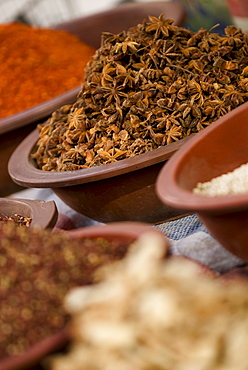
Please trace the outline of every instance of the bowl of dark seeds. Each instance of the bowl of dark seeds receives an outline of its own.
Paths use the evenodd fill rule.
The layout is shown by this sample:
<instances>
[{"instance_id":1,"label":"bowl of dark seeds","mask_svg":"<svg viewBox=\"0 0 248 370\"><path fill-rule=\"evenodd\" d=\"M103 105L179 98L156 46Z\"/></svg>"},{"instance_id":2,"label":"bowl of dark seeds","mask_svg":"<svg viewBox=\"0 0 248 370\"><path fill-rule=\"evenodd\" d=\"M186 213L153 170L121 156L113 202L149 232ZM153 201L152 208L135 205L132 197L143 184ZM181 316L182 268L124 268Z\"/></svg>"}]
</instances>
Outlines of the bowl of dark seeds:
<instances>
[{"instance_id":1,"label":"bowl of dark seeds","mask_svg":"<svg viewBox=\"0 0 248 370\"><path fill-rule=\"evenodd\" d=\"M45 123L38 126L19 146L10 159L8 168L13 181L23 186L34 187L50 187L68 205L80 213L101 222L122 221L129 220L159 223L182 214L182 210L176 210L165 204L156 196L155 185L158 174L166 161L189 140L210 125L214 124L218 119L241 105L247 110L248 90L247 44L248 36L234 26L228 26L223 36L219 35L214 27L210 31L202 29L196 32L175 25L161 13L158 17L150 16L141 23L118 34L103 33L100 46L85 70L85 80L75 102L70 105L65 105L55 111Z\"/></svg>"},{"instance_id":2,"label":"bowl of dark seeds","mask_svg":"<svg viewBox=\"0 0 248 370\"><path fill-rule=\"evenodd\" d=\"M68 328L70 317L65 311L63 302L65 296L72 288L80 286L88 286L101 281L101 269L105 271L124 257L133 244L143 235L148 232L154 235L159 234L166 248L168 240L157 230L149 230L146 224L136 223L120 223L87 227L70 231L46 230L39 228L20 227L14 223L0 223L0 261L1 265L0 276L0 336L1 340L0 353L0 370L45 369L45 357L59 351L65 351L70 337L70 332Z\"/></svg>"},{"instance_id":3,"label":"bowl of dark seeds","mask_svg":"<svg viewBox=\"0 0 248 370\"><path fill-rule=\"evenodd\" d=\"M174 155L163 167L157 179L156 190L160 199L174 208L182 207L185 211L197 213L210 232L222 246L235 255L247 262L248 258L248 164L248 126L247 103L219 119L216 123L197 135Z\"/></svg>"}]
</instances>

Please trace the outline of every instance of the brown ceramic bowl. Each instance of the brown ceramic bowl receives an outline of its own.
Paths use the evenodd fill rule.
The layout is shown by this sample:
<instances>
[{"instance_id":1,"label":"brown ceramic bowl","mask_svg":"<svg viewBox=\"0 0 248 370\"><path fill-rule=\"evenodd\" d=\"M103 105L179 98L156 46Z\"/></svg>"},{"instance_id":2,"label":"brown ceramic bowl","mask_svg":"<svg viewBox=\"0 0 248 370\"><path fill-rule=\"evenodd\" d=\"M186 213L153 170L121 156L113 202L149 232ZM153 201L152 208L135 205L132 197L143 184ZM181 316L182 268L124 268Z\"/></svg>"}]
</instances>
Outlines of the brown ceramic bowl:
<instances>
[{"instance_id":1,"label":"brown ceramic bowl","mask_svg":"<svg viewBox=\"0 0 248 370\"><path fill-rule=\"evenodd\" d=\"M198 182L205 182L210 180L225 173L230 172L241 165L248 162L248 103L245 103L224 116L196 135L175 154L163 167L158 177L156 185L156 190L159 198L166 204L176 209L179 208L189 212L193 212L197 213L213 236L229 251L247 262L248 262L248 193L240 195L218 196L211 197L196 194L192 192Z\"/></svg>"},{"instance_id":2,"label":"brown ceramic bowl","mask_svg":"<svg viewBox=\"0 0 248 370\"><path fill-rule=\"evenodd\" d=\"M7 358L0 360L0 370L40 370L46 368L45 364L47 356L66 349L66 346L69 344L70 338L68 327L66 327L59 332L36 344L26 352L20 355ZM63 233L67 233L73 239L82 239L86 238L93 239L101 237L107 240L128 245L138 239L143 234L147 232L148 230L148 225L139 223L126 222L128 223L117 223L105 225L99 225L76 229L68 231L62 231ZM164 241L165 256L166 256L168 247L168 240L161 232L153 228L148 231L157 234L159 234Z\"/></svg>"},{"instance_id":3,"label":"brown ceramic bowl","mask_svg":"<svg viewBox=\"0 0 248 370\"><path fill-rule=\"evenodd\" d=\"M133 2L127 2L119 5L111 9L99 13L65 22L54 27L56 29L65 29L71 33L78 36L87 43L96 48L100 47L101 33L104 32L118 33L140 23L149 16L158 16L162 13L164 13L166 18L174 20L175 25L181 26L185 23L186 17L186 12L183 6L177 1L168 1L163 1Z\"/></svg>"},{"instance_id":4,"label":"brown ceramic bowl","mask_svg":"<svg viewBox=\"0 0 248 370\"><path fill-rule=\"evenodd\" d=\"M106 11L92 15L83 17L67 22L62 23L52 28L65 30L76 35L83 41L96 48L100 47L101 37L103 31L118 33L131 27L141 22L150 15L157 16L164 12L167 18L175 20L173 24L183 26L185 19L185 12L183 6L174 1L152 1L145 3L129 3L123 4ZM76 99L77 95L80 90L80 85L52 99L21 112L0 120L0 170L1 174L0 189L0 196L5 196L21 189L16 183L12 181L8 173L7 166L8 161L13 151L18 145L30 132L34 130L38 123L42 122L48 118L53 111L66 104L73 103Z\"/></svg>"},{"instance_id":5,"label":"brown ceramic bowl","mask_svg":"<svg viewBox=\"0 0 248 370\"><path fill-rule=\"evenodd\" d=\"M53 201L46 202L42 200L15 199L7 198L0 198L0 215L11 217L16 214L20 216L31 218L30 228L39 227L43 229L48 228L53 228L55 225L57 220L58 214L57 208L55 202Z\"/></svg>"},{"instance_id":6,"label":"brown ceramic bowl","mask_svg":"<svg viewBox=\"0 0 248 370\"><path fill-rule=\"evenodd\" d=\"M171 157L189 138L186 138L168 145L140 155L113 163L75 171L66 171L56 172L44 171L37 168L34 162L30 157L34 149L39 136L38 129L36 129L26 138L22 142L16 149L9 160L8 169L13 181L22 186L37 188L51 188L58 197L74 210L94 220L105 223L109 222L126 221L134 221L145 222L155 224L168 220L182 214L182 210L176 210L164 204L157 196L155 190L155 184L157 176L165 161Z\"/></svg>"}]
</instances>

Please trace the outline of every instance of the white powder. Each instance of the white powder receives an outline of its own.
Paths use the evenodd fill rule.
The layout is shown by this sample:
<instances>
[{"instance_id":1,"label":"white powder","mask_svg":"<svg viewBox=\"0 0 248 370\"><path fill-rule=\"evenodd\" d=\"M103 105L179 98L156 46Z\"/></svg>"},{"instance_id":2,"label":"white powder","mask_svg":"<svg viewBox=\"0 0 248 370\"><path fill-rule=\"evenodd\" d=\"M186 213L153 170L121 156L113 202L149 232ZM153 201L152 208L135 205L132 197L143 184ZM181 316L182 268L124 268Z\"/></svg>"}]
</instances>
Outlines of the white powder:
<instances>
[{"instance_id":1,"label":"white powder","mask_svg":"<svg viewBox=\"0 0 248 370\"><path fill-rule=\"evenodd\" d=\"M237 168L233 171L222 175L212 179L212 180L203 183L199 182L193 190L193 193L212 196L227 195L246 193L248 192L248 163L246 163Z\"/></svg>"}]
</instances>

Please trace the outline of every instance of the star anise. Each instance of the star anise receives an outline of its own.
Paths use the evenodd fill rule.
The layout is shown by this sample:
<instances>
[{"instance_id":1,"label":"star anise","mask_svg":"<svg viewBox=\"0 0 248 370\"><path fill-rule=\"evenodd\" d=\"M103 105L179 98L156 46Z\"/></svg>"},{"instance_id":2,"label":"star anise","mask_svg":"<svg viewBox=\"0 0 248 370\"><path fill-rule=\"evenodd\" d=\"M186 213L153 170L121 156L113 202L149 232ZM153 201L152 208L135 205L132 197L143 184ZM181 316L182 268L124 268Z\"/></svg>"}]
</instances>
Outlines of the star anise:
<instances>
[{"instance_id":1,"label":"star anise","mask_svg":"<svg viewBox=\"0 0 248 370\"><path fill-rule=\"evenodd\" d=\"M166 132L166 144L169 144L180 139L182 136L182 127L178 126L174 126Z\"/></svg>"},{"instance_id":2,"label":"star anise","mask_svg":"<svg viewBox=\"0 0 248 370\"><path fill-rule=\"evenodd\" d=\"M122 51L124 54L128 52L135 53L139 50L137 48L139 45L140 44L134 41L128 40L120 43L116 43L114 50L116 52Z\"/></svg>"},{"instance_id":3,"label":"star anise","mask_svg":"<svg viewBox=\"0 0 248 370\"><path fill-rule=\"evenodd\" d=\"M68 119L69 129L74 129L72 128L81 129L85 129L85 119L84 108L80 108L72 111L68 114Z\"/></svg>"},{"instance_id":4,"label":"star anise","mask_svg":"<svg viewBox=\"0 0 248 370\"><path fill-rule=\"evenodd\" d=\"M150 24L149 23L146 27L146 32L155 32L155 39L162 35L163 36L168 37L169 35L169 31L171 30L172 32L175 28L172 25L174 21L170 19L166 19L163 13L158 17L159 18L153 16L149 16Z\"/></svg>"},{"instance_id":5,"label":"star anise","mask_svg":"<svg viewBox=\"0 0 248 370\"><path fill-rule=\"evenodd\" d=\"M113 85L115 86L106 86L101 88L101 90L104 94L104 99L106 99L105 103L107 107L110 103L115 102L118 104L120 104L120 98L123 97L127 97L127 95L123 90L123 86L116 86L116 84Z\"/></svg>"},{"instance_id":6,"label":"star anise","mask_svg":"<svg viewBox=\"0 0 248 370\"><path fill-rule=\"evenodd\" d=\"M248 100L248 36L234 26L227 27L224 36L202 29L197 32L193 32L182 27L173 26L173 21L161 14L158 18L153 16L134 27L115 35L110 33L103 34L100 48L96 52L85 71L85 79L74 104L61 107L51 115L46 124L38 126L40 133L36 151L32 156L40 169L51 171L64 171L90 167L108 163L141 154L171 143L198 132L226 113Z\"/></svg>"}]
</instances>

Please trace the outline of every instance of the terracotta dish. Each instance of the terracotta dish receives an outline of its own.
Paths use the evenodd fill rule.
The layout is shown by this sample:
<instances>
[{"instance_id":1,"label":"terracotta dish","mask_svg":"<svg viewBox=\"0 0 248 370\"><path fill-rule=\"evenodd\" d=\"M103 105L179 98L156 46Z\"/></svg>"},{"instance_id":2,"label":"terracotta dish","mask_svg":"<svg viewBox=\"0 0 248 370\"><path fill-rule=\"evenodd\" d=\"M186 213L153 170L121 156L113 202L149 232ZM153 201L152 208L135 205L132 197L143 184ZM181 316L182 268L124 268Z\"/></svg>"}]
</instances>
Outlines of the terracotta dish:
<instances>
[{"instance_id":1,"label":"terracotta dish","mask_svg":"<svg viewBox=\"0 0 248 370\"><path fill-rule=\"evenodd\" d=\"M64 29L79 36L85 42L97 48L100 46L101 34L104 30L104 32L118 33L140 23L149 16L158 16L162 13L164 13L166 18L174 20L174 25L183 26L186 19L186 12L183 6L177 1L168 1L151 1L139 3L140 2L127 2L106 11L70 21L57 25L54 29Z\"/></svg>"},{"instance_id":2,"label":"terracotta dish","mask_svg":"<svg viewBox=\"0 0 248 370\"><path fill-rule=\"evenodd\" d=\"M18 356L14 356L6 358L0 361L0 366L1 370L39 370L43 369L41 362L44 358L44 357L62 350L65 348L69 340L67 327L66 329L58 333L57 333L50 337L35 345L28 351Z\"/></svg>"},{"instance_id":3,"label":"terracotta dish","mask_svg":"<svg viewBox=\"0 0 248 370\"><path fill-rule=\"evenodd\" d=\"M22 355L14 356L0 360L0 370L36 370L44 369L43 365L45 362L47 356L60 351L65 350L67 345L69 344L70 338L68 326L59 332L36 344ZM138 239L143 234L147 232L148 228L146 224L126 222L128 223L121 223L91 226L63 232L68 234L72 239L88 238L90 239L102 237L110 241L122 243L128 245ZM150 232L161 235L164 240L165 255L166 255L168 246L168 240L163 234L153 228Z\"/></svg>"},{"instance_id":4,"label":"terracotta dish","mask_svg":"<svg viewBox=\"0 0 248 370\"><path fill-rule=\"evenodd\" d=\"M163 167L158 177L156 184L156 191L158 196L165 204L177 209L179 208L189 212L193 212L197 213L210 232L227 250L248 262L248 192L243 194L235 195L209 196L196 194L192 192L198 182L205 182L221 175L232 171L248 161L248 102L244 104L222 117L195 136L178 151Z\"/></svg>"},{"instance_id":5,"label":"terracotta dish","mask_svg":"<svg viewBox=\"0 0 248 370\"><path fill-rule=\"evenodd\" d=\"M46 202L42 200L15 199L5 198L0 198L0 215L11 217L15 215L15 214L23 217L27 217L31 219L30 228L37 227L37 226L43 229L48 228L53 228L57 221L58 213L56 205L54 201Z\"/></svg>"},{"instance_id":6,"label":"terracotta dish","mask_svg":"<svg viewBox=\"0 0 248 370\"><path fill-rule=\"evenodd\" d=\"M71 21L59 24L53 29L61 29L66 30L76 35L83 41L97 48L100 46L101 38L101 33L104 31L118 33L135 25L141 22L150 15L157 16L164 12L167 18L175 20L173 24L183 26L186 15L183 6L174 1L153 1L145 3L126 3L109 10L89 16L79 18ZM1 174L0 191L0 196L5 196L21 189L13 182L8 174L7 167L8 160L13 151L24 138L41 122L47 119L53 111L66 104L74 103L77 95L80 90L79 86L43 103L21 112L0 120L0 170Z\"/></svg>"},{"instance_id":7,"label":"terracotta dish","mask_svg":"<svg viewBox=\"0 0 248 370\"><path fill-rule=\"evenodd\" d=\"M31 156L39 136L38 129L36 129L26 138L22 142L16 149L10 158L8 167L9 173L14 182L22 186L36 188L51 188L57 196L63 200L67 205L76 211L92 219L100 222L135 221L151 223L160 223L182 214L182 210L176 210L164 204L157 196L155 190L155 183L159 172L164 164L190 137L181 140L149 152L113 163L108 164L75 171L62 171L58 172L44 171L37 168Z\"/></svg>"}]
</instances>

